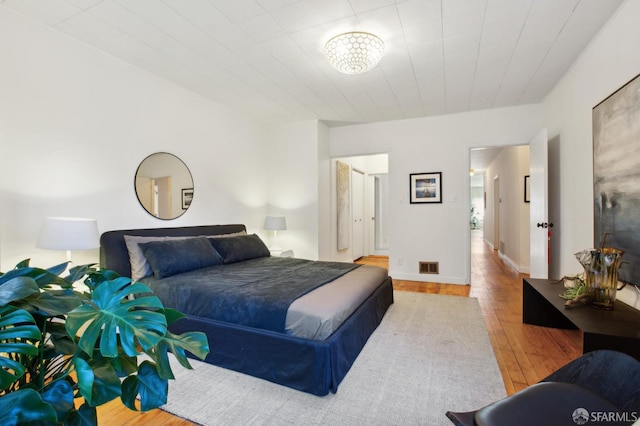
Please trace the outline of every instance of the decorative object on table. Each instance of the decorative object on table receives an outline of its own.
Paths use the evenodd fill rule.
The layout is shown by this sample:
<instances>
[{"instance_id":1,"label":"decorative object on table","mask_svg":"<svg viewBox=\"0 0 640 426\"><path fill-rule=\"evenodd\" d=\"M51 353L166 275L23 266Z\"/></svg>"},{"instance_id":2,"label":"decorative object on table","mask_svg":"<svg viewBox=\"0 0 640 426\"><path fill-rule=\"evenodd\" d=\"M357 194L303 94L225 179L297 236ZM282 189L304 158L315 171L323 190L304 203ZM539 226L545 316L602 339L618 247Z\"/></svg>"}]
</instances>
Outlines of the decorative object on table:
<instances>
[{"instance_id":1,"label":"decorative object on table","mask_svg":"<svg viewBox=\"0 0 640 426\"><path fill-rule=\"evenodd\" d=\"M602 247L593 252L592 261L588 272L594 276L587 280L592 283L588 287L589 297L588 303L592 306L605 309L613 309L615 303L617 290L622 288L625 284L618 288L618 273L624 251L620 249L612 247Z\"/></svg>"},{"instance_id":2,"label":"decorative object on table","mask_svg":"<svg viewBox=\"0 0 640 426\"><path fill-rule=\"evenodd\" d=\"M100 245L96 219L73 217L45 217L36 245L39 248L54 250L66 250L67 262L71 262L71 250L86 250L98 248Z\"/></svg>"},{"instance_id":3,"label":"decorative object on table","mask_svg":"<svg viewBox=\"0 0 640 426\"><path fill-rule=\"evenodd\" d=\"M594 238L598 239L604 232L608 234L608 245L624 251L625 261L630 265L620 270L620 280L640 286L640 239L636 236L640 225L640 152L637 148L640 133L640 75L635 77L594 107L592 111L593 133L594 230ZM594 246L600 245L596 239Z\"/></svg>"},{"instance_id":4,"label":"decorative object on table","mask_svg":"<svg viewBox=\"0 0 640 426\"><path fill-rule=\"evenodd\" d=\"M410 204L423 203L442 203L442 187L441 172L432 172L430 173L422 173L410 174Z\"/></svg>"},{"instance_id":5,"label":"decorative object on table","mask_svg":"<svg viewBox=\"0 0 640 426\"><path fill-rule=\"evenodd\" d=\"M284 216L265 216L264 229L267 230L273 230L274 236L272 244L269 248L270 251L282 251L282 249L279 245L277 239L277 230L286 230L286 220Z\"/></svg>"},{"instance_id":6,"label":"decorative object on table","mask_svg":"<svg viewBox=\"0 0 640 426\"><path fill-rule=\"evenodd\" d=\"M146 285L118 275L114 272L87 265L72 267L66 277L59 276L66 270L67 262L45 270L33 267L25 260L6 273L0 273L0 393L0 424L97 424L96 407L119 397L128 408L137 411L146 411L163 405L167 402L168 380L174 378L168 356L169 349L184 368L191 368L186 355L187 351L203 360L209 351L207 339L203 333L193 332L175 335L166 328L184 315L172 309L166 309ZM89 292L74 291L72 285L82 279ZM138 364L138 356L143 354L151 358ZM77 408L73 403L83 399Z\"/></svg>"},{"instance_id":7,"label":"decorative object on table","mask_svg":"<svg viewBox=\"0 0 640 426\"><path fill-rule=\"evenodd\" d=\"M587 286L584 274L576 274L578 275L564 277L562 281L564 285L564 292L559 295L566 300L565 307L569 308L574 306L575 304L580 303L587 297Z\"/></svg>"},{"instance_id":8,"label":"decorative object on table","mask_svg":"<svg viewBox=\"0 0 640 426\"><path fill-rule=\"evenodd\" d=\"M566 307L571 307L577 302L583 302L594 307L613 310L616 298L616 292L624 287L624 283L618 289L618 272L622 263L621 259L625 251L612 247L601 247L597 249L586 249L575 253L575 257L584 268L584 272L573 277L563 277L565 292L560 295L567 300ZM572 281L571 285L566 281Z\"/></svg>"},{"instance_id":9,"label":"decorative object on table","mask_svg":"<svg viewBox=\"0 0 640 426\"><path fill-rule=\"evenodd\" d=\"M524 176L524 201L525 203L529 203L530 201L530 177L531 176L528 175Z\"/></svg>"}]
</instances>

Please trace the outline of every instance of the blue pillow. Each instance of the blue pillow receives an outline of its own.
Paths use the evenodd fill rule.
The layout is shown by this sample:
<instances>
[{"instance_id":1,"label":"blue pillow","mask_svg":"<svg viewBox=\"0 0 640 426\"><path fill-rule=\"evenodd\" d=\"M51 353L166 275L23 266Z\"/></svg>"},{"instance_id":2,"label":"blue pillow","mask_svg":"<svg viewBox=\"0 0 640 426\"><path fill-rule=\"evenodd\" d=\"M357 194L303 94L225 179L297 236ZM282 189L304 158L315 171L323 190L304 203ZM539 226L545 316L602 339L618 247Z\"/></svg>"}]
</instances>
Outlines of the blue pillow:
<instances>
[{"instance_id":1,"label":"blue pillow","mask_svg":"<svg viewBox=\"0 0 640 426\"><path fill-rule=\"evenodd\" d=\"M186 239L155 241L139 244L156 278L165 278L176 274L216 265L222 264L222 259L215 250L207 238L200 237Z\"/></svg>"},{"instance_id":2,"label":"blue pillow","mask_svg":"<svg viewBox=\"0 0 640 426\"><path fill-rule=\"evenodd\" d=\"M229 264L261 257L266 257L270 256L270 251L264 243L255 233L251 235L223 238L210 238L209 241L222 258L225 264Z\"/></svg>"}]
</instances>

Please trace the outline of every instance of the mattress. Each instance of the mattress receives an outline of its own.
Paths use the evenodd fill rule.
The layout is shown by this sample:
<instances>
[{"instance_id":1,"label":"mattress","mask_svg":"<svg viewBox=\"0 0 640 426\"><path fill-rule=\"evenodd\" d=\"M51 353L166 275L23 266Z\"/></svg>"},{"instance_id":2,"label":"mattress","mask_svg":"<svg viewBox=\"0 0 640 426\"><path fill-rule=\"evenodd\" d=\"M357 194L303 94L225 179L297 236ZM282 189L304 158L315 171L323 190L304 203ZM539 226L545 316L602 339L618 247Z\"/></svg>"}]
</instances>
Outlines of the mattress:
<instances>
[{"instance_id":1,"label":"mattress","mask_svg":"<svg viewBox=\"0 0 640 426\"><path fill-rule=\"evenodd\" d=\"M289 335L306 339L323 340L329 337L388 277L386 269L367 265L359 265L358 267L321 286L317 287L296 299L288 306L284 323L284 332ZM222 265L193 271L162 279L147 277L139 280L147 285L164 304L191 316L215 319L211 307L217 304L206 302L211 296L206 283L215 280L218 287L223 282L233 286L237 285L233 280L243 281L239 274L246 273L245 264L251 264L249 271L255 276L260 276L267 270L266 266L273 262L285 264L294 260L281 258L265 258L228 265Z\"/></svg>"},{"instance_id":2,"label":"mattress","mask_svg":"<svg viewBox=\"0 0 640 426\"><path fill-rule=\"evenodd\" d=\"M300 297L291 304L287 312L285 328L288 334L299 337L320 340L326 339L384 282L388 275L386 269L374 266L362 265L362 266Z\"/></svg>"}]
</instances>

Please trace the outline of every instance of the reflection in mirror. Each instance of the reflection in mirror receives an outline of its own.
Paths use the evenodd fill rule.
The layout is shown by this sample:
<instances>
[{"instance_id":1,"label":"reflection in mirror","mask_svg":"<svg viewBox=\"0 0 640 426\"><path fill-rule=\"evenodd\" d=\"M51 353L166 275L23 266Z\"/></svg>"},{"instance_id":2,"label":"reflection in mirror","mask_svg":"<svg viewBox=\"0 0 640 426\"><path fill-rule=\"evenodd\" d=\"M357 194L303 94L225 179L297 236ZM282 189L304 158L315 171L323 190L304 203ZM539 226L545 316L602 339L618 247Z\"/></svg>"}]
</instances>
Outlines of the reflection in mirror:
<instances>
[{"instance_id":1,"label":"reflection in mirror","mask_svg":"<svg viewBox=\"0 0 640 426\"><path fill-rule=\"evenodd\" d=\"M150 155L143 160L138 167L135 177L135 188L138 200L147 212L158 218L167 220L174 219L182 215L190 206L193 195L193 180L190 172L186 165L177 157L169 153L159 152ZM185 195L189 197L187 202L181 198Z\"/></svg>"}]
</instances>

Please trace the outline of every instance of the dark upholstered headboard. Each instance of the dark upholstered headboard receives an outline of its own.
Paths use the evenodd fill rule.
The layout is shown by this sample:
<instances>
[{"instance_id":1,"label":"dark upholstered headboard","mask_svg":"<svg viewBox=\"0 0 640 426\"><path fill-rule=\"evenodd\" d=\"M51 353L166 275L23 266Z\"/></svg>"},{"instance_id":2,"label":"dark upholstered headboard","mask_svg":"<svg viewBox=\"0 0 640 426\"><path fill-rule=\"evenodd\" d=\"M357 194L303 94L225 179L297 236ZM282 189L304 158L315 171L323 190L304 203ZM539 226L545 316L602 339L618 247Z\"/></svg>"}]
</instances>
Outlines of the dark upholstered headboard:
<instances>
[{"instance_id":1,"label":"dark upholstered headboard","mask_svg":"<svg viewBox=\"0 0 640 426\"><path fill-rule=\"evenodd\" d=\"M119 230L109 231L102 234L100 240L100 267L112 270L122 276L131 277L131 266L128 251L124 239L124 235L141 236L194 236L217 235L246 231L245 225L239 224L230 224L228 225L217 225L165 228L136 229L128 230Z\"/></svg>"}]
</instances>

